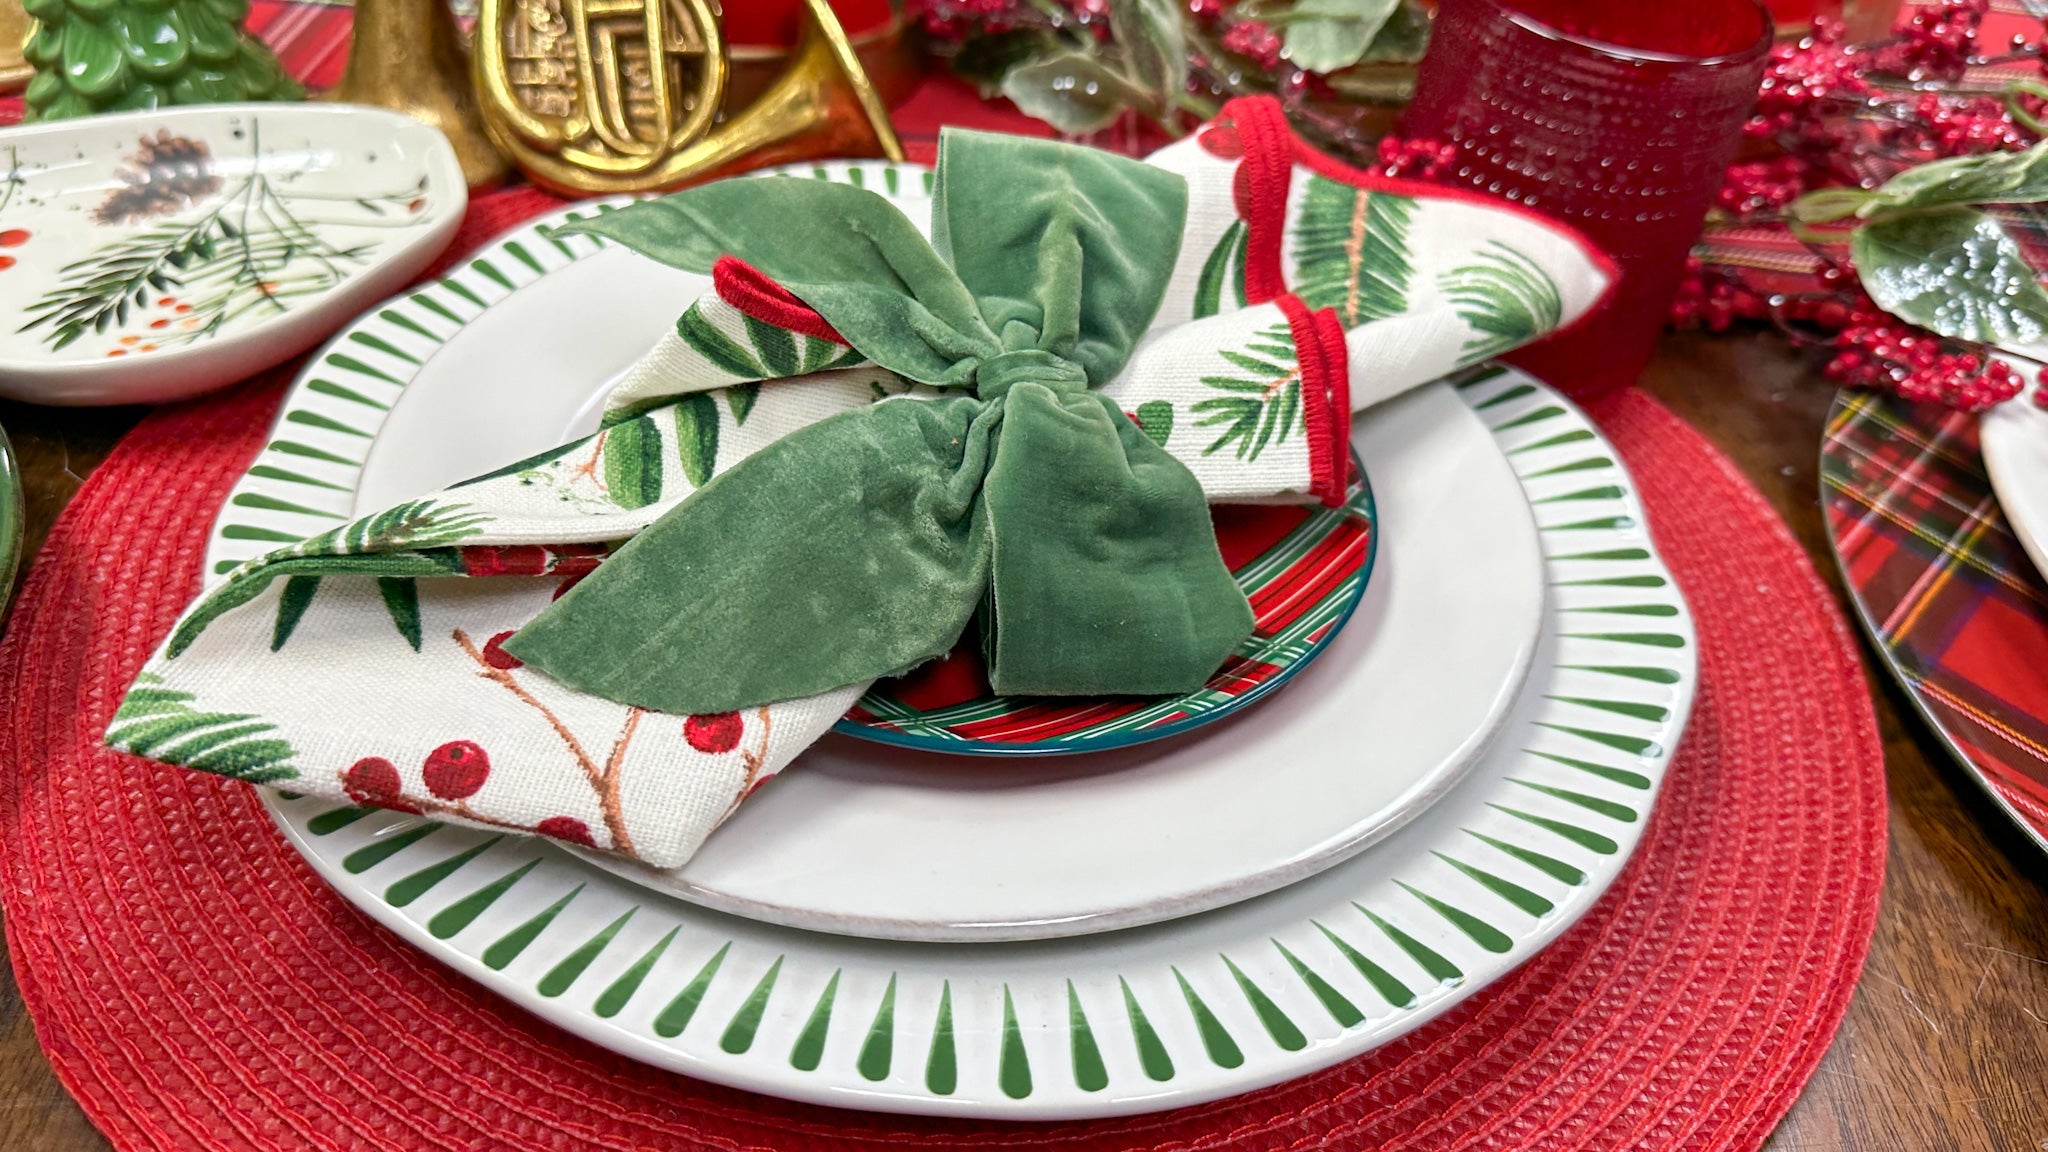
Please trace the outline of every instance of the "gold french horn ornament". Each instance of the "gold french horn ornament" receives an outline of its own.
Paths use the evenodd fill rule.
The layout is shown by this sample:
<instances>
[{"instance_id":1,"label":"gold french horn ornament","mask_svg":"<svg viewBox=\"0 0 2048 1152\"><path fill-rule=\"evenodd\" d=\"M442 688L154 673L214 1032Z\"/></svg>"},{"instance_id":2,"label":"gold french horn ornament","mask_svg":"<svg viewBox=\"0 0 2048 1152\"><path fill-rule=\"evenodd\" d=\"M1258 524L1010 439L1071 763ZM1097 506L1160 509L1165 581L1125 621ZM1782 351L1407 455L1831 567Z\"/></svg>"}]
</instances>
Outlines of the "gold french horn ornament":
<instances>
[{"instance_id":1,"label":"gold french horn ornament","mask_svg":"<svg viewBox=\"0 0 2048 1152\"><path fill-rule=\"evenodd\" d=\"M495 143L535 182L560 192L579 195L650 191L804 155L877 154L902 158L884 108L826 0L806 0L807 28L787 73L754 105L716 126L727 81L727 59L717 9L711 0L482 0L473 51L475 72L486 127Z\"/></svg>"}]
</instances>

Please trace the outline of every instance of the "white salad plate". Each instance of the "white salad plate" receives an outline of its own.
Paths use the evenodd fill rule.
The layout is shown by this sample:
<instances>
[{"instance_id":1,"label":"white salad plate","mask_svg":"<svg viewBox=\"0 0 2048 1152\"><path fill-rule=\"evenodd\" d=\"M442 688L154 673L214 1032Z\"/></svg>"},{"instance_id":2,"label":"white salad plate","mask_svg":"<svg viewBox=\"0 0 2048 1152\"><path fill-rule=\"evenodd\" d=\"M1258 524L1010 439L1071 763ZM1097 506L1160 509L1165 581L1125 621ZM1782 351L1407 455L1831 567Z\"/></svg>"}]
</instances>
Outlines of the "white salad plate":
<instances>
[{"instance_id":1,"label":"white salad plate","mask_svg":"<svg viewBox=\"0 0 2048 1152\"><path fill-rule=\"evenodd\" d=\"M2036 406L2025 393L1984 413L1980 422L1980 446L1989 480L2009 524L2038 571L2048 574L2048 411ZM2048 346L2023 349L2029 359L2012 358L2011 365L2030 381L2048 359Z\"/></svg>"},{"instance_id":2,"label":"white salad plate","mask_svg":"<svg viewBox=\"0 0 2048 1152\"><path fill-rule=\"evenodd\" d=\"M793 929L720 912L629 882L550 843L305 798L272 798L273 815L294 846L347 900L436 959L561 1028L627 1056L708 1080L808 1102L874 1110L1015 1119L1084 1118L1164 1110L1249 1091L1353 1058L1418 1027L1527 960L1588 910L1621 871L1640 837L1696 694L1695 636L1686 606L1651 545L1629 477L1586 418L1542 384L1505 370L1470 380L1457 397L1487 422L1536 512L1550 593L1534 666L1501 735L1466 776L1417 817L1367 850L1291 885L1203 914L1121 931L1015 943L890 942ZM1445 394L1427 389L1361 416L1353 434L1363 453L1428 416Z\"/></svg>"},{"instance_id":3,"label":"white salad plate","mask_svg":"<svg viewBox=\"0 0 2048 1152\"><path fill-rule=\"evenodd\" d=\"M1217 907L1287 884L1365 848L1423 810L1474 764L1499 731L1531 667L1545 596L1535 526L1516 479L1481 422L1440 385L1401 425L1389 425L1366 458L1381 513L1381 558L1359 609L1318 660L1266 701L1196 732L1138 747L1014 763L912 751L830 735L754 796L685 867L665 875L593 854L600 866L703 905L787 926L881 938L935 941L1019 940L1129 927ZM217 530L215 567L417 496L591 431L604 388L667 328L704 281L586 237L554 237L551 228L586 205L510 233L445 280L374 310L316 356L285 403L275 439L231 497ZM818 169L841 179L855 173L914 213L925 209L921 169L854 162Z\"/></svg>"},{"instance_id":4,"label":"white salad plate","mask_svg":"<svg viewBox=\"0 0 2048 1152\"><path fill-rule=\"evenodd\" d=\"M684 867L664 874L594 852L583 853L594 865L696 903L778 924L878 938L938 941L1021 940L1125 928L1212 909L1289 884L1369 847L1427 808L1478 760L1500 731L1529 670L1542 620L1541 556L1527 502L1484 425L1441 384L1363 426L1356 444L1373 480L1381 535L1379 561L1358 610L1319 658L1270 699L1193 733L1136 747L1030 761L973 759L828 736L743 806Z\"/></svg>"},{"instance_id":5,"label":"white salad plate","mask_svg":"<svg viewBox=\"0 0 2048 1152\"><path fill-rule=\"evenodd\" d=\"M451 147L439 132L396 112L341 104L266 103L180 107L0 129L0 317L0 396L47 405L158 403L228 384L304 351L419 273L452 239L468 204L466 188Z\"/></svg>"}]
</instances>

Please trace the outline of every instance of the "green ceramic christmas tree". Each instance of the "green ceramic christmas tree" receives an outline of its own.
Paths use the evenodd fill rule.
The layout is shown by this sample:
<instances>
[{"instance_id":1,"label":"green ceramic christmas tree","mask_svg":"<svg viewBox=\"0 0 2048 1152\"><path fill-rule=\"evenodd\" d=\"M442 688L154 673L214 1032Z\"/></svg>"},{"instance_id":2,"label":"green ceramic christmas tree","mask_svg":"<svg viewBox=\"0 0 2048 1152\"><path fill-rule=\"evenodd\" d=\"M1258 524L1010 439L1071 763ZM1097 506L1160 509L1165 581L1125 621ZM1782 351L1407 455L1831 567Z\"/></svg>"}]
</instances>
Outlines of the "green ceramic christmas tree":
<instances>
[{"instance_id":1,"label":"green ceramic christmas tree","mask_svg":"<svg viewBox=\"0 0 2048 1152\"><path fill-rule=\"evenodd\" d=\"M240 28L249 0L26 0L25 9L38 24L23 53L36 72L25 93L26 120L49 120L170 105L302 98L304 90L286 75L270 49Z\"/></svg>"}]
</instances>

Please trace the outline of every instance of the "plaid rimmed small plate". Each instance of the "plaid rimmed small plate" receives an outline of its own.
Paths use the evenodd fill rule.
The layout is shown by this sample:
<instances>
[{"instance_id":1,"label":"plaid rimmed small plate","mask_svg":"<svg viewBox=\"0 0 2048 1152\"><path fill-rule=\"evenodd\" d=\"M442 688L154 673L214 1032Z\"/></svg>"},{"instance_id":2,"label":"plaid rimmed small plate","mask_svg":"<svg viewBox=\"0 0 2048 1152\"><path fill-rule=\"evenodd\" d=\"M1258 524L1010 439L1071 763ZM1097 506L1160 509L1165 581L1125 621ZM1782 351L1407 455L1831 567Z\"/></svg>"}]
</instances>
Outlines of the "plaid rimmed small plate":
<instances>
[{"instance_id":1,"label":"plaid rimmed small plate","mask_svg":"<svg viewBox=\"0 0 2048 1152\"><path fill-rule=\"evenodd\" d=\"M1835 403L1821 450L1821 494L1831 541L1860 619L1880 653L1931 726L1945 738L1961 763L2038 844L2048 850L2048 682L2039 671L2048 664L2048 586L2030 561L1992 486L1980 449L1979 417L1930 406L1914 406L1878 394L1843 391ZM2001 417L2032 419L2034 414L2015 411Z\"/></svg>"},{"instance_id":2,"label":"plaid rimmed small plate","mask_svg":"<svg viewBox=\"0 0 2048 1152\"><path fill-rule=\"evenodd\" d=\"M1220 506L1212 510L1221 549L1255 611L1256 631L1201 689L1173 697L1091 698L1033 698L997 696L989 689L980 656L969 641L946 658L903 677L876 683L836 729L849 735L924 751L1002 755L1058 754L1109 750L1177 735L1228 716L1276 691L1321 654L1357 608L1371 574L1378 541L1371 490L1354 453L1354 479L1345 504L1335 509L1294 505Z\"/></svg>"}]
</instances>

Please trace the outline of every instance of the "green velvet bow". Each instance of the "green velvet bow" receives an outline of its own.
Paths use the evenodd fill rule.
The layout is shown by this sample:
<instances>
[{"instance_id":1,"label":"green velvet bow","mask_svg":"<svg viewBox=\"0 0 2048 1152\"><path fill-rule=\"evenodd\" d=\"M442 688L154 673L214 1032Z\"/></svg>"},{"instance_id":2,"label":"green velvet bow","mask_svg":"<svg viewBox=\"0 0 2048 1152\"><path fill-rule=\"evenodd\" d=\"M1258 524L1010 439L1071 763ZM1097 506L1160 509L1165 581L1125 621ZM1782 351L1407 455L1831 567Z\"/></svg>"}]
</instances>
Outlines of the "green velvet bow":
<instances>
[{"instance_id":1,"label":"green velvet bow","mask_svg":"<svg viewBox=\"0 0 2048 1152\"><path fill-rule=\"evenodd\" d=\"M574 225L680 268L706 273L719 257L736 255L791 291L871 361L908 379L960 394L887 400L807 426L747 457L670 510L506 643L505 649L574 689L670 713L719 712L801 697L905 671L951 650L978 611L992 687L1004 694L1158 694L1198 688L1253 629L1251 608L1220 556L1199 481L1094 390L1117 375L1158 308L1179 249L1187 192L1181 176L1077 145L951 130L940 141L930 242L887 200L854 186L800 179L748 179L709 184Z\"/></svg>"}]
</instances>

